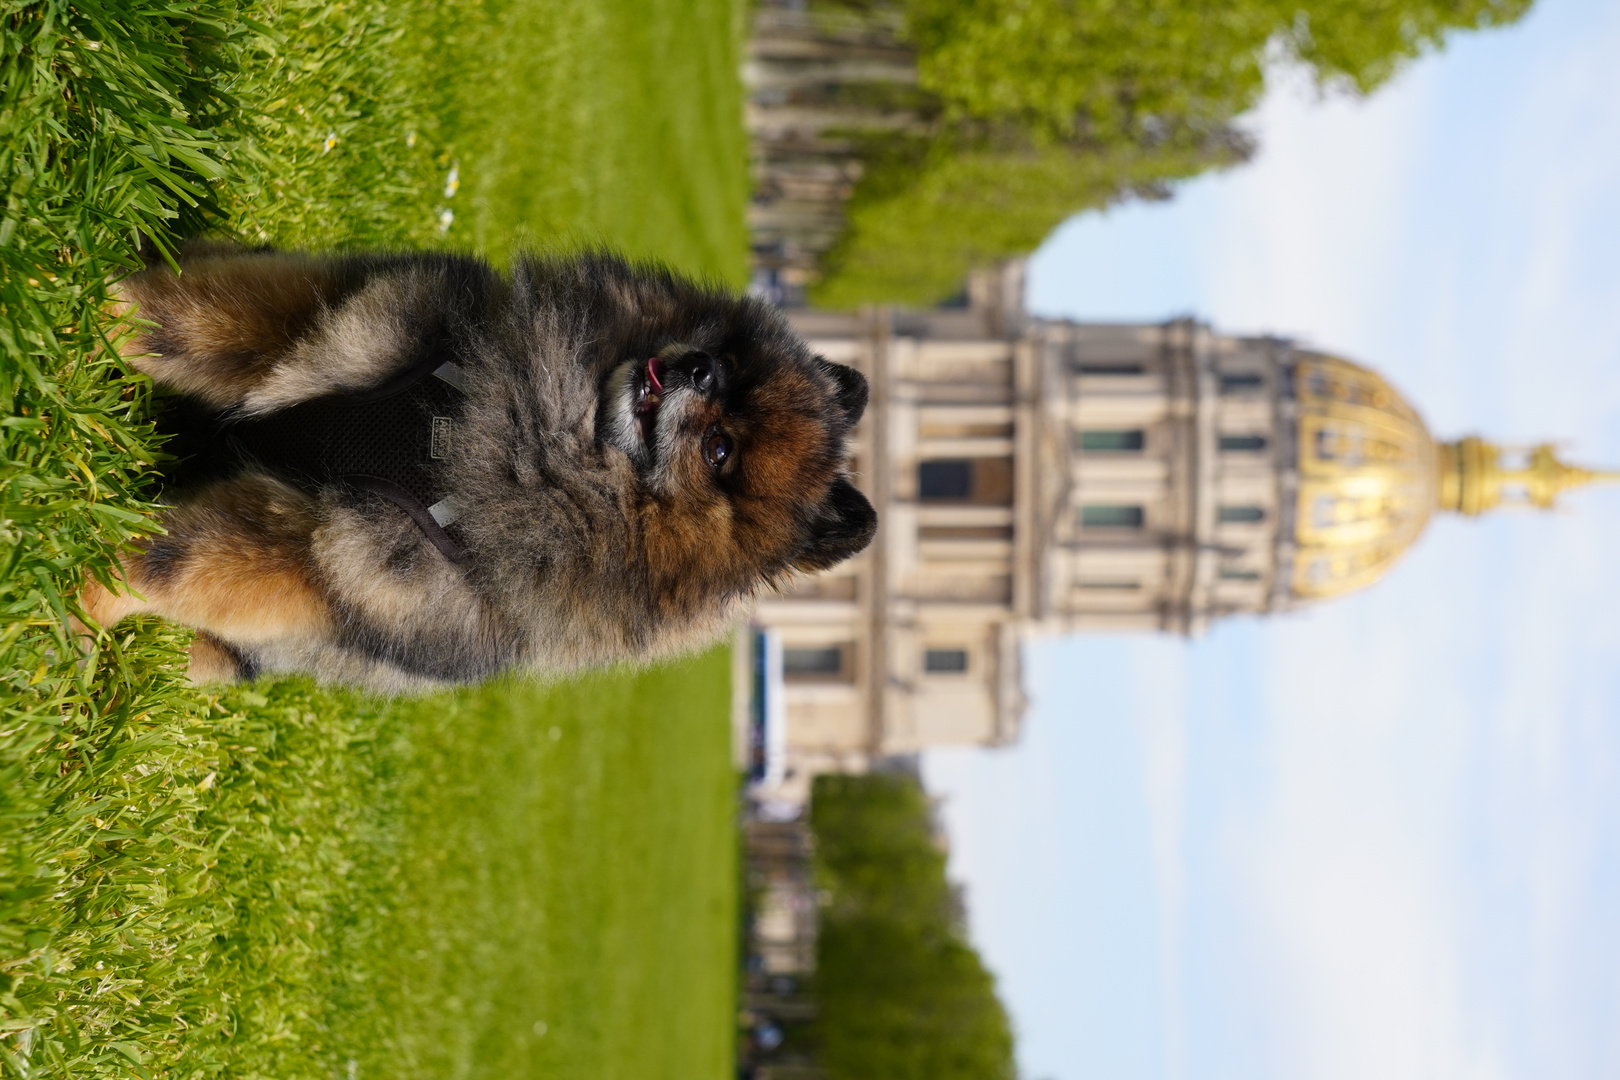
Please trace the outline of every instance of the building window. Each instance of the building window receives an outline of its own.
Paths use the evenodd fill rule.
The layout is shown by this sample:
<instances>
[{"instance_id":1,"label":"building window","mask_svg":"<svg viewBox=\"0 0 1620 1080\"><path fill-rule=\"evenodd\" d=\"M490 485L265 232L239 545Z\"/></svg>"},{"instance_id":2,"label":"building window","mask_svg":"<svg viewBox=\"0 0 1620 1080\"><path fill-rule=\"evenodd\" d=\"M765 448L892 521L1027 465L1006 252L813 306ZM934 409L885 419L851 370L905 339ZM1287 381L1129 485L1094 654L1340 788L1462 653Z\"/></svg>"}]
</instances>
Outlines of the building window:
<instances>
[{"instance_id":1,"label":"building window","mask_svg":"<svg viewBox=\"0 0 1620 1080\"><path fill-rule=\"evenodd\" d=\"M1258 373L1224 373L1219 376L1219 388L1221 394L1232 394L1256 391L1262 388L1264 384L1264 376Z\"/></svg>"},{"instance_id":2,"label":"building window","mask_svg":"<svg viewBox=\"0 0 1620 1080\"><path fill-rule=\"evenodd\" d=\"M1227 452L1259 452L1266 449L1268 440L1265 435L1250 434L1248 435L1223 435L1219 437L1219 450Z\"/></svg>"},{"instance_id":3,"label":"building window","mask_svg":"<svg viewBox=\"0 0 1620 1080\"><path fill-rule=\"evenodd\" d=\"M934 460L920 462L919 467L919 498L926 500L959 500L969 498L972 486L972 462L968 460Z\"/></svg>"},{"instance_id":4,"label":"building window","mask_svg":"<svg viewBox=\"0 0 1620 1080\"><path fill-rule=\"evenodd\" d=\"M1219 580L1228 581L1252 582L1260 580L1262 575L1258 570L1246 569L1222 568L1218 574Z\"/></svg>"},{"instance_id":5,"label":"building window","mask_svg":"<svg viewBox=\"0 0 1620 1080\"><path fill-rule=\"evenodd\" d=\"M1136 377L1144 374L1144 364L1131 362L1114 362L1080 361L1074 364L1074 371L1081 376L1121 377Z\"/></svg>"},{"instance_id":6,"label":"building window","mask_svg":"<svg viewBox=\"0 0 1620 1080\"><path fill-rule=\"evenodd\" d=\"M813 682L848 681L851 677L850 664L851 645L844 644L827 646L785 646L782 652L783 676L785 680Z\"/></svg>"},{"instance_id":7,"label":"building window","mask_svg":"<svg viewBox=\"0 0 1620 1080\"><path fill-rule=\"evenodd\" d=\"M1231 505L1223 505L1218 507L1218 520L1222 523L1256 523L1264 521L1267 515L1264 508L1255 506Z\"/></svg>"},{"instance_id":8,"label":"building window","mask_svg":"<svg viewBox=\"0 0 1620 1080\"><path fill-rule=\"evenodd\" d=\"M1117 580L1085 580L1078 582L1077 587L1085 591L1112 592L1133 592L1141 589L1141 583L1137 581L1121 579Z\"/></svg>"},{"instance_id":9,"label":"building window","mask_svg":"<svg viewBox=\"0 0 1620 1080\"><path fill-rule=\"evenodd\" d=\"M1110 528L1129 529L1141 528L1145 519L1144 508L1138 505L1106 504L1085 504L1080 507L1080 524L1087 528Z\"/></svg>"},{"instance_id":10,"label":"building window","mask_svg":"<svg viewBox=\"0 0 1620 1080\"><path fill-rule=\"evenodd\" d=\"M1317 432L1315 443L1317 459L1325 461L1341 461L1348 465L1359 465L1364 463L1368 445L1363 432L1354 428L1324 427Z\"/></svg>"},{"instance_id":11,"label":"building window","mask_svg":"<svg viewBox=\"0 0 1620 1080\"><path fill-rule=\"evenodd\" d=\"M918 465L918 495L920 500L934 502L955 502L991 506L1006 506L1012 504L1014 483L1012 459L1008 457L926 460Z\"/></svg>"},{"instance_id":12,"label":"building window","mask_svg":"<svg viewBox=\"0 0 1620 1080\"><path fill-rule=\"evenodd\" d=\"M924 655L924 671L931 674L964 673L968 670L968 650L957 648L927 648Z\"/></svg>"},{"instance_id":13,"label":"building window","mask_svg":"<svg viewBox=\"0 0 1620 1080\"><path fill-rule=\"evenodd\" d=\"M984 541L1006 542L1013 540L1013 530L1011 526L919 526L917 538L921 541L959 541L963 542Z\"/></svg>"},{"instance_id":14,"label":"building window","mask_svg":"<svg viewBox=\"0 0 1620 1080\"><path fill-rule=\"evenodd\" d=\"M1144 449L1145 441L1145 431L1138 430L1084 430L1077 433L1076 444L1079 450L1091 452L1138 452Z\"/></svg>"}]
</instances>

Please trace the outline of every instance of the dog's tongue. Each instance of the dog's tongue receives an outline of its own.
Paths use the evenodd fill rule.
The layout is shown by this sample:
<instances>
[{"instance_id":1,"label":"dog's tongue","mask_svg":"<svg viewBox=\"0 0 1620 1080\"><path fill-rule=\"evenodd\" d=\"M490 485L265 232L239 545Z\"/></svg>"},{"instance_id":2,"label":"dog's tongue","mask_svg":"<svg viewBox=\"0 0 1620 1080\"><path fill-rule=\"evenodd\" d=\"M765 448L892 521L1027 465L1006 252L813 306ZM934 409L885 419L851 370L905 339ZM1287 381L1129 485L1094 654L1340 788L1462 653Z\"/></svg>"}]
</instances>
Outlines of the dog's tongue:
<instances>
[{"instance_id":1,"label":"dog's tongue","mask_svg":"<svg viewBox=\"0 0 1620 1080\"><path fill-rule=\"evenodd\" d=\"M649 359L647 367L647 374L656 392L662 394L664 389L661 382L660 375L662 364L658 357Z\"/></svg>"}]
</instances>

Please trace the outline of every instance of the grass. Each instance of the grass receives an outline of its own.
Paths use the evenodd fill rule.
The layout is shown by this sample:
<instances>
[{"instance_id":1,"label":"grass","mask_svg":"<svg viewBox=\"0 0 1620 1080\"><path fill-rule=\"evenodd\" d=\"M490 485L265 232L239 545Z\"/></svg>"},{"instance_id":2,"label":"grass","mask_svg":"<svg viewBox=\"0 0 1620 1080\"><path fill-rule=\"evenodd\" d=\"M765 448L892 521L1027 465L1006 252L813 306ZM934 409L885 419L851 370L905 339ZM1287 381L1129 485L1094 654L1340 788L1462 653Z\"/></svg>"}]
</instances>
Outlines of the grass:
<instances>
[{"instance_id":1,"label":"grass","mask_svg":"<svg viewBox=\"0 0 1620 1080\"><path fill-rule=\"evenodd\" d=\"M275 746L246 774L237 798L274 801L276 840L254 844L229 880L258 892L235 967L241 999L237 1024L204 1049L234 1059L245 1041L264 1076L332 1076L353 1067L358 1076L576 1076L655 1077L722 1076L729 1065L732 801L724 731L726 657L718 651L693 665L628 677L602 674L538 696L504 687L377 714L360 707L338 737L289 690L269 697L269 712L284 709Z\"/></svg>"},{"instance_id":2,"label":"grass","mask_svg":"<svg viewBox=\"0 0 1620 1080\"><path fill-rule=\"evenodd\" d=\"M226 193L234 225L245 235L303 247L362 242L471 248L503 260L516 243L609 243L632 255L658 257L690 271L741 283L746 277L747 146L740 122L739 58L743 6L735 0L445 0L349 0L333 4L286 0L276 25L288 39L260 38L256 60L227 85L227 92L264 103L244 124L250 152L272 155L279 167L252 170Z\"/></svg>"},{"instance_id":3,"label":"grass","mask_svg":"<svg viewBox=\"0 0 1620 1080\"><path fill-rule=\"evenodd\" d=\"M516 239L541 244L598 240L732 282L744 275L746 167L736 78L741 11L731 0L452 0L122 0L109 4L16 3L0 14L0 390L8 399L0 440L0 1075L81 1077L714 1077L729 1071L734 872L723 653L648 672L606 674L555 686L507 685L393 705L319 690L296 680L204 696L179 678L185 634L151 622L123 625L81 663L63 628L82 576L106 573L115 547L152 526L149 477L158 449L145 422L148 387L108 364L98 307L108 278L133 267L136 232L167 242L205 227L286 246L454 245L502 256Z\"/></svg>"}]
</instances>

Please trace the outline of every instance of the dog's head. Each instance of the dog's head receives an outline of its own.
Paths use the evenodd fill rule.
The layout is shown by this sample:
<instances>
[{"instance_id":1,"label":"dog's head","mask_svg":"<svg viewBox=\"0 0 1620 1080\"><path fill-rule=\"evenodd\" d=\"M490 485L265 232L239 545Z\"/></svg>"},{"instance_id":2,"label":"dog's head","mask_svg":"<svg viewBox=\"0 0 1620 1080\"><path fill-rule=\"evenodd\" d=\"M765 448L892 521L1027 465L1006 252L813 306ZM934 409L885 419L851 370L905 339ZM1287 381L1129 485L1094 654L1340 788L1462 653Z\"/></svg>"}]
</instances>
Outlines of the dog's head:
<instances>
[{"instance_id":1,"label":"dog's head","mask_svg":"<svg viewBox=\"0 0 1620 1080\"><path fill-rule=\"evenodd\" d=\"M643 279L620 282L622 310L596 325L626 328L614 341L603 341L616 355L602 358L597 437L630 457L644 493L643 524L649 561L656 571L687 578L697 591L737 588L780 578L787 570L824 570L863 550L873 539L878 519L869 501L852 485L847 471L848 439L867 404L868 382L858 370L814 356L777 311L756 300L729 296L668 279L651 283Z\"/></svg>"}]
</instances>

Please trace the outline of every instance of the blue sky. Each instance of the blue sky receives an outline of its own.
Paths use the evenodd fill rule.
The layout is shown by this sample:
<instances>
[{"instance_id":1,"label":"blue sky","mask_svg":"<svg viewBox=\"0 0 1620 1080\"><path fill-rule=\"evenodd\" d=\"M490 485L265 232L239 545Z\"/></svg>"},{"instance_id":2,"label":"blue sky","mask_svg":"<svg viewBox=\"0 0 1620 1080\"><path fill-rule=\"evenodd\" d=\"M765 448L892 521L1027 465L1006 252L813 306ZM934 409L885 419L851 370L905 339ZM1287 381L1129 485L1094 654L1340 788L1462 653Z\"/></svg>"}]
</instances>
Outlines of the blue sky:
<instances>
[{"instance_id":1,"label":"blue sky","mask_svg":"<svg viewBox=\"0 0 1620 1080\"><path fill-rule=\"evenodd\" d=\"M1284 618L1227 622L1202 639L1084 638L1039 643L1026 654L1033 705L1016 748L930 752L924 776L945 807L954 875L968 884L971 928L1014 1015L1027 1080L1167 1078L1590 1078L1620 1076L1620 489L1574 495L1562 513L1439 520L1386 580L1364 593ZM1511 442L1558 438L1576 460L1620 464L1620 5L1602 0L1545 0L1516 28L1457 39L1366 102L1327 98L1285 77L1252 120L1263 150L1251 166L1186 186L1171 204L1129 207L1069 222L1032 264L1031 305L1044 315L1152 319L1192 312L1231 332L1282 332L1381 369L1445 438L1475 432Z\"/></svg>"}]
</instances>

